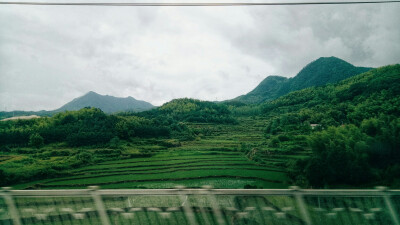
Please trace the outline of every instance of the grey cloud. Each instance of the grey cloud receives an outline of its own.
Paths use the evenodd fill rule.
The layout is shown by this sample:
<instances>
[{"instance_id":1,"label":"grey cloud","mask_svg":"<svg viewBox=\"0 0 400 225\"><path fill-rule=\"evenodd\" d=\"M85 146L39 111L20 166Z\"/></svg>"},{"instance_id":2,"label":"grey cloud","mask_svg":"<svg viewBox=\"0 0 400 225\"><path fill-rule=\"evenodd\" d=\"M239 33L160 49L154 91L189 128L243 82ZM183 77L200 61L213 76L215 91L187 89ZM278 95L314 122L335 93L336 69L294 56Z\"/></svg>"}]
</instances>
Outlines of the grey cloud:
<instances>
[{"instance_id":1,"label":"grey cloud","mask_svg":"<svg viewBox=\"0 0 400 225\"><path fill-rule=\"evenodd\" d=\"M293 76L307 63L321 56L337 56L357 65L366 66L378 66L400 62L400 31L398 27L400 3L391 5L309 7L251 7L181 8L167 7L163 8L63 7L41 7L5 6L0 9L0 110L30 110L53 109L91 90L100 93L123 97L130 96L159 105L174 98L189 97L211 100L222 100L232 98L250 91L268 74Z\"/></svg>"},{"instance_id":2,"label":"grey cloud","mask_svg":"<svg viewBox=\"0 0 400 225\"><path fill-rule=\"evenodd\" d=\"M293 76L308 62L322 56L328 56L335 55L358 65L367 66L380 66L390 63L398 62L400 58L400 49L398 45L400 39L399 30L394 28L400 17L397 13L400 9L398 4L387 5L351 6L315 6L268 8L252 8L248 9L254 20L254 26L246 27L243 32L236 32L237 27L230 27L228 32L232 34L230 41L245 54L253 55L270 62L278 68L280 74L286 76ZM392 48L388 49L389 44Z\"/></svg>"}]
</instances>

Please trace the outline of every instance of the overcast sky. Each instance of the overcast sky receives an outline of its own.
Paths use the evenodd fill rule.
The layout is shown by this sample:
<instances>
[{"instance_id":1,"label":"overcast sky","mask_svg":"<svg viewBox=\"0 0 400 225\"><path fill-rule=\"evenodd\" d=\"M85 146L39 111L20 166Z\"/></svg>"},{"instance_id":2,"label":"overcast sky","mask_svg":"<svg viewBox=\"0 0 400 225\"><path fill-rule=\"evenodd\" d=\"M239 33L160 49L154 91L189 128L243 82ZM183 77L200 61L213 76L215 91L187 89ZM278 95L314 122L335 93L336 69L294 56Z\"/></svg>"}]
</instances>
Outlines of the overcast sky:
<instances>
[{"instance_id":1,"label":"overcast sky","mask_svg":"<svg viewBox=\"0 0 400 225\"><path fill-rule=\"evenodd\" d=\"M353 5L218 7L96 7L62 6L20 6L0 5L0 111L23 110L52 110L90 91L120 97L130 96L156 105L160 105L174 98L188 97L211 101L230 99L249 92L268 75L294 76L308 63L322 56L336 56L358 66L369 66L376 67L400 62L400 3L387 4Z\"/></svg>"}]
</instances>

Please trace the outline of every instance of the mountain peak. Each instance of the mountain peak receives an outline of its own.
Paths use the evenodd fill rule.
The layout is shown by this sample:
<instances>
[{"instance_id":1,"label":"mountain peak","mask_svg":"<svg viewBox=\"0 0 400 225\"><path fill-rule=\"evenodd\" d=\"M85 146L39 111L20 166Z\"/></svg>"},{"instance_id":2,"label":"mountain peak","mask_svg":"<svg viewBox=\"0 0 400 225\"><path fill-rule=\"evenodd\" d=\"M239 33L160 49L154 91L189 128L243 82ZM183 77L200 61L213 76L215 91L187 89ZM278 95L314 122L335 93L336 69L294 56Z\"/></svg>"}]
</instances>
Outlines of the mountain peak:
<instances>
[{"instance_id":1,"label":"mountain peak","mask_svg":"<svg viewBox=\"0 0 400 225\"><path fill-rule=\"evenodd\" d=\"M314 62L317 61L342 61L347 63L347 62L339 58L334 56L329 56L331 57L321 57L314 61Z\"/></svg>"},{"instance_id":2,"label":"mountain peak","mask_svg":"<svg viewBox=\"0 0 400 225\"><path fill-rule=\"evenodd\" d=\"M91 91L87 92L84 96L91 95L99 95L99 94L93 91Z\"/></svg>"},{"instance_id":3,"label":"mountain peak","mask_svg":"<svg viewBox=\"0 0 400 225\"><path fill-rule=\"evenodd\" d=\"M330 83L334 83L358 74L363 73L371 69L372 68L357 67L337 57L332 56L330 57L321 57L311 62L302 69L295 77L288 79L284 77L276 76L267 76L257 87L247 94L238 97L232 100L239 101L245 103L258 103L269 100L275 99L290 92L314 86L321 86Z\"/></svg>"},{"instance_id":4,"label":"mountain peak","mask_svg":"<svg viewBox=\"0 0 400 225\"><path fill-rule=\"evenodd\" d=\"M154 107L153 105L145 101L137 100L130 96L125 98L120 98L107 95L102 95L97 93L93 91L90 91L84 95L80 97L76 98L55 111L65 111L78 110L85 107L92 107L99 108L103 111L107 113L112 113L126 111L142 111L150 109Z\"/></svg>"},{"instance_id":5,"label":"mountain peak","mask_svg":"<svg viewBox=\"0 0 400 225\"><path fill-rule=\"evenodd\" d=\"M324 85L330 83L334 83L348 78L355 75L368 71L370 68L357 67L337 57L332 56L330 57L321 57L305 66L296 76L291 79L291 89L295 90L299 90L305 88L313 86L319 86Z\"/></svg>"}]
</instances>

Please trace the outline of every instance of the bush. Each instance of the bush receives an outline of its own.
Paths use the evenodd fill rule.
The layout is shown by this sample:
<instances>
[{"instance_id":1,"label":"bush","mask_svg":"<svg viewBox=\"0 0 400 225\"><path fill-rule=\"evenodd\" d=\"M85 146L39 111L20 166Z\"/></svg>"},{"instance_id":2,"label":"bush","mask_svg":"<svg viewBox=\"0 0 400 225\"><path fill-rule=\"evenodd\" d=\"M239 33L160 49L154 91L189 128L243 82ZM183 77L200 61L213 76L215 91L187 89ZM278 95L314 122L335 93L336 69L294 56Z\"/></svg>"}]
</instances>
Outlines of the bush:
<instances>
[{"instance_id":1,"label":"bush","mask_svg":"<svg viewBox=\"0 0 400 225\"><path fill-rule=\"evenodd\" d=\"M105 144L110 141L110 140L113 136L112 133L108 132L80 132L78 133L74 133L69 135L66 140L68 145L72 147L77 147L81 146L94 145Z\"/></svg>"},{"instance_id":2,"label":"bush","mask_svg":"<svg viewBox=\"0 0 400 225\"><path fill-rule=\"evenodd\" d=\"M279 138L275 137L274 137L270 139L269 146L272 147L278 147L280 146L280 142Z\"/></svg>"},{"instance_id":3,"label":"bush","mask_svg":"<svg viewBox=\"0 0 400 225\"><path fill-rule=\"evenodd\" d=\"M11 151L10 147L6 146L0 146L0 152L11 152Z\"/></svg>"},{"instance_id":4,"label":"bush","mask_svg":"<svg viewBox=\"0 0 400 225\"><path fill-rule=\"evenodd\" d=\"M294 146L290 146L286 149L291 152L297 152L305 150L304 149L302 146L298 145L292 145Z\"/></svg>"},{"instance_id":5,"label":"bush","mask_svg":"<svg viewBox=\"0 0 400 225\"><path fill-rule=\"evenodd\" d=\"M291 140L292 137L288 135L283 134L281 135L280 135L276 138L278 138L280 142L288 141Z\"/></svg>"},{"instance_id":6,"label":"bush","mask_svg":"<svg viewBox=\"0 0 400 225\"><path fill-rule=\"evenodd\" d=\"M31 135L29 139L29 145L33 147L40 148L42 145L43 147L44 141L43 137L38 134L39 133L35 133Z\"/></svg>"},{"instance_id":7,"label":"bush","mask_svg":"<svg viewBox=\"0 0 400 225\"><path fill-rule=\"evenodd\" d=\"M177 147L181 146L181 143L177 140L165 140L167 141L163 141L159 143L161 146L169 148L172 147Z\"/></svg>"},{"instance_id":8,"label":"bush","mask_svg":"<svg viewBox=\"0 0 400 225\"><path fill-rule=\"evenodd\" d=\"M246 184L245 186L244 184L244 189L257 189L257 186L256 185Z\"/></svg>"},{"instance_id":9,"label":"bush","mask_svg":"<svg viewBox=\"0 0 400 225\"><path fill-rule=\"evenodd\" d=\"M116 136L112 138L109 142L109 147L112 148L118 148L120 144L120 139Z\"/></svg>"},{"instance_id":10,"label":"bush","mask_svg":"<svg viewBox=\"0 0 400 225\"><path fill-rule=\"evenodd\" d=\"M82 164L90 164L93 160L93 155L91 153L87 152L80 152L76 157L78 161Z\"/></svg>"}]
</instances>

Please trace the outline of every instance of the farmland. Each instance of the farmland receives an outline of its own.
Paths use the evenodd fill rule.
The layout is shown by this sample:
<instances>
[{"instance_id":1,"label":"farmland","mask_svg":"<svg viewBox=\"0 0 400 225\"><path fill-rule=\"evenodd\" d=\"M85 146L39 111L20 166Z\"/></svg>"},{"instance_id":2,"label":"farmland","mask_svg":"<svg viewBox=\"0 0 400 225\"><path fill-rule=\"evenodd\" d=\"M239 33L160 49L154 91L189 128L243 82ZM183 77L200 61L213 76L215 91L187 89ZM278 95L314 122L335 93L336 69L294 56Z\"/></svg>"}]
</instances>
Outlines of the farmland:
<instances>
[{"instance_id":1,"label":"farmland","mask_svg":"<svg viewBox=\"0 0 400 225\"><path fill-rule=\"evenodd\" d=\"M19 189L30 188L38 188L42 189L53 188L84 188L91 185L99 185L104 188L172 188L178 185L183 185L189 187L200 187L204 185L211 185L217 188L242 188L246 187L259 188L285 188L289 185L283 164L294 155L278 154L279 150L275 149L275 153L263 157L263 163L261 164L249 158L248 149L261 149L258 151L264 151L261 147L265 145L265 138L263 134L263 120L257 119L241 118L237 125L218 125L203 123L189 123L190 128L202 132L195 140L180 142L179 146L171 147L165 147L153 143L178 142L174 140L169 140L145 139L136 139L124 145L122 154L130 154L132 158L112 160L102 160L91 165L69 170L68 175L26 183L14 186ZM149 154L145 157L134 157L137 152ZM99 149L87 149L88 152L94 152Z\"/></svg>"}]
</instances>

